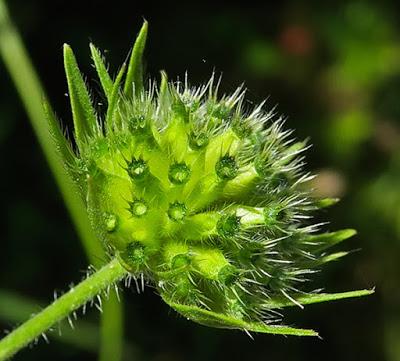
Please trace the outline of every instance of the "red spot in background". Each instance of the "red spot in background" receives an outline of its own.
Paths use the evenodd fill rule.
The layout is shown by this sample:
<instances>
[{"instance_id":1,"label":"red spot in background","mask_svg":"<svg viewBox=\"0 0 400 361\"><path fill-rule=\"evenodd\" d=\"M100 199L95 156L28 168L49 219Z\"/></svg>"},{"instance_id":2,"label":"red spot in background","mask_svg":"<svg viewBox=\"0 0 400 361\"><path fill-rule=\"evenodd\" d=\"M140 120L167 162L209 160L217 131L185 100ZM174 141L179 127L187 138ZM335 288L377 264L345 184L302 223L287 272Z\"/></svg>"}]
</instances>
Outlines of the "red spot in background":
<instances>
[{"instance_id":1,"label":"red spot in background","mask_svg":"<svg viewBox=\"0 0 400 361\"><path fill-rule=\"evenodd\" d=\"M314 40L312 32L304 26L300 25L290 25L283 29L279 36L278 41L280 46L283 50L289 54L297 56L306 56L313 50L314 46Z\"/></svg>"}]
</instances>

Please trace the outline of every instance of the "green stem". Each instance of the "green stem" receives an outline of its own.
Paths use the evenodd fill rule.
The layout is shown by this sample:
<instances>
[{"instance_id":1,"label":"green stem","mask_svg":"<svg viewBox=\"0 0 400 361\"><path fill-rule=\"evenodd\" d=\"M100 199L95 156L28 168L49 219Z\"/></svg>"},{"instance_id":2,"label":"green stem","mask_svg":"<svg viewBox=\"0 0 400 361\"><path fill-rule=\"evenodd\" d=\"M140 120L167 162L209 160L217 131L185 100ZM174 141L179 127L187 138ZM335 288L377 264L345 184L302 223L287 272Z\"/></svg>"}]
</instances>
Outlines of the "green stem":
<instances>
[{"instance_id":1,"label":"green stem","mask_svg":"<svg viewBox=\"0 0 400 361\"><path fill-rule=\"evenodd\" d=\"M99 346L99 361L120 360L122 359L124 347L123 346L123 316L122 312L117 312L121 309L118 306L122 295L117 295L115 290L111 290L108 301L103 304L103 317L101 318L100 339L103 340L107 340L107 342L101 342Z\"/></svg>"},{"instance_id":2,"label":"green stem","mask_svg":"<svg viewBox=\"0 0 400 361\"><path fill-rule=\"evenodd\" d=\"M128 273L120 264L117 259L114 259L98 271L84 280L65 294L56 300L42 311L16 329L0 341L0 361L9 358L25 346L45 333L52 326L63 319L102 292L123 278Z\"/></svg>"},{"instance_id":3,"label":"green stem","mask_svg":"<svg viewBox=\"0 0 400 361\"><path fill-rule=\"evenodd\" d=\"M73 221L90 263L96 267L100 267L105 256L101 244L90 226L85 206L79 194L77 187L64 167L63 162L59 157L58 152L54 151L57 147L51 133L41 101L46 94L31 62L22 40L10 18L4 1L0 0L0 54L16 87L45 156L55 178L67 208ZM109 353L109 349L114 350L114 355L122 354L122 349L116 352L116 345L122 346L122 339L117 343L117 335L123 335L123 310L122 303L111 300L104 302L105 310L102 315L102 328L106 330L111 328L107 325L110 321L113 331L113 345L109 345L109 338L101 340L102 347L101 352ZM101 336L107 336L107 332L102 331ZM110 315L114 316L119 322L114 321ZM112 303L106 307L106 302ZM100 353L100 360L104 358ZM121 327L118 332L116 327ZM113 357L117 361L121 359Z\"/></svg>"},{"instance_id":4,"label":"green stem","mask_svg":"<svg viewBox=\"0 0 400 361\"><path fill-rule=\"evenodd\" d=\"M59 324L60 332L52 332L49 336L72 347L75 347L88 352L97 353L99 346L99 328L95 325L78 318L75 329L71 329L67 322L63 322ZM20 324L37 312L46 306L35 300L32 300L9 291L3 290L0 289L0 319L2 323L13 324Z\"/></svg>"},{"instance_id":5,"label":"green stem","mask_svg":"<svg viewBox=\"0 0 400 361\"><path fill-rule=\"evenodd\" d=\"M79 234L91 263L96 266L99 266L99 260L103 258L104 252L90 225L84 204L79 195L77 187L72 181L58 154L55 150L57 147L51 135L42 104L42 100L45 95L44 89L36 73L21 39L8 14L6 6L3 0L0 0L0 54L15 85L30 119L38 140L41 146L59 187L64 200Z\"/></svg>"},{"instance_id":6,"label":"green stem","mask_svg":"<svg viewBox=\"0 0 400 361\"><path fill-rule=\"evenodd\" d=\"M113 307L120 304L122 295L116 296L115 291L111 291L109 299L103 301L103 308L102 327L101 332L95 324L79 319L74 324L75 328L73 330L65 320L59 323L57 328L61 332L51 332L48 336L57 341L72 347L75 347L88 352L97 353L100 346L100 360L117 360L116 355L120 355L126 359L134 360L139 358L139 351L136 345L123 340L122 329L119 323L122 323L122 314L119 312L115 313L114 310L120 310L120 307ZM0 322L7 324L20 324L46 306L41 302L17 294L8 290L4 290L0 289ZM107 338L109 342L105 343L99 341ZM107 359L105 355L112 355L113 357ZM106 312L107 306L110 312ZM121 345L119 340L124 343Z\"/></svg>"}]
</instances>

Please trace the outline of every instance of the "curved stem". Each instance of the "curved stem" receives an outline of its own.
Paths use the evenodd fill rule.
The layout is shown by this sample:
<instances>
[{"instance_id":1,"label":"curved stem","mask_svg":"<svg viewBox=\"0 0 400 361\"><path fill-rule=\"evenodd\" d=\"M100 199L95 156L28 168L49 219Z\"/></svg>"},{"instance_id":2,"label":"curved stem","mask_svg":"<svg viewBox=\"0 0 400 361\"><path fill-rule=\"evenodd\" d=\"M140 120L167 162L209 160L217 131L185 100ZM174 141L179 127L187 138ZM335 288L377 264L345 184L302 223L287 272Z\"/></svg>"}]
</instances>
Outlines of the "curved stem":
<instances>
[{"instance_id":1,"label":"curved stem","mask_svg":"<svg viewBox=\"0 0 400 361\"><path fill-rule=\"evenodd\" d=\"M22 40L8 13L5 1L0 0L0 55L20 96L41 147L54 176L60 191L83 246L91 264L97 267L101 266L105 257L101 244L90 226L84 203L79 195L78 189L63 165L63 161L57 151L58 147L52 134L42 103L43 98L46 98L46 94ZM122 349L116 352L117 345L122 347L123 325L123 305L119 302L114 302L111 298L110 305L105 306L105 311L102 315L102 328L114 330L112 341L116 341L111 345L107 345L110 338L101 339L102 351L107 353L107 349L114 349L114 361L121 360L115 356L122 354ZM107 336L107 332L102 332L100 337ZM113 320L111 315L115 316L120 322ZM100 360L105 359L100 353ZM58 124L52 124L57 129ZM122 338L117 343L117 337ZM107 324L111 321L111 326Z\"/></svg>"},{"instance_id":2,"label":"curved stem","mask_svg":"<svg viewBox=\"0 0 400 361\"><path fill-rule=\"evenodd\" d=\"M88 352L97 353L99 346L99 329L95 324L79 319L76 325L77 326L74 330L65 322L59 323L59 328L60 332L54 332L48 335L55 340L62 342L71 347L75 347ZM10 325L13 324L21 324L34 314L45 307L41 302L28 298L7 290L0 289L0 322Z\"/></svg>"},{"instance_id":3,"label":"curved stem","mask_svg":"<svg viewBox=\"0 0 400 361\"><path fill-rule=\"evenodd\" d=\"M42 103L42 98L47 98L44 89L36 72L21 38L18 33L10 18L4 1L0 0L0 55L19 94L30 120L32 126L48 163L52 171L65 203L73 221L91 263L96 266L100 266L99 261L104 255L102 247L96 236L91 228L86 211L85 206L79 195L78 189L65 168L62 160L56 150L57 146L51 134L44 109Z\"/></svg>"},{"instance_id":4,"label":"curved stem","mask_svg":"<svg viewBox=\"0 0 400 361\"><path fill-rule=\"evenodd\" d=\"M98 271L84 280L65 294L56 300L42 311L16 329L0 341L0 360L4 360L12 356L22 348L43 334L56 323L60 321L115 283L125 276L127 272L115 258Z\"/></svg>"}]
</instances>

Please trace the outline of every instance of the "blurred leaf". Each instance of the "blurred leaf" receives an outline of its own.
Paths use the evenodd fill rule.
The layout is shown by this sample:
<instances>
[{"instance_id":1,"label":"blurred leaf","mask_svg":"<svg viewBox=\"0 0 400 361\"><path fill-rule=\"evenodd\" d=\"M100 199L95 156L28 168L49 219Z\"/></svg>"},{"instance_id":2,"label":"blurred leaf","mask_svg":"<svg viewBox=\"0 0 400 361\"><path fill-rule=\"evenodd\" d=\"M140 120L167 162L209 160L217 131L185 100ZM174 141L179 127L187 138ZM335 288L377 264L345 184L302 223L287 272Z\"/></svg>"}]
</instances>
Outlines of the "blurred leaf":
<instances>
[{"instance_id":1,"label":"blurred leaf","mask_svg":"<svg viewBox=\"0 0 400 361\"><path fill-rule=\"evenodd\" d=\"M242 63L246 70L249 71L257 77L263 77L275 75L281 72L285 65L285 59L280 52L276 45L266 40L259 40L247 43L242 53L243 57Z\"/></svg>"},{"instance_id":2,"label":"blurred leaf","mask_svg":"<svg viewBox=\"0 0 400 361\"><path fill-rule=\"evenodd\" d=\"M361 149L360 146L371 136L373 129L373 113L361 103L360 107L349 109L343 112L335 113L333 114L329 124L329 129L323 129L326 143L333 156L348 162L353 158L355 158ZM347 95L343 94L341 95L344 97Z\"/></svg>"},{"instance_id":3,"label":"blurred leaf","mask_svg":"<svg viewBox=\"0 0 400 361\"><path fill-rule=\"evenodd\" d=\"M316 204L318 208L325 208L330 207L338 203L341 200L338 198L326 198L322 199L316 200Z\"/></svg>"}]
</instances>

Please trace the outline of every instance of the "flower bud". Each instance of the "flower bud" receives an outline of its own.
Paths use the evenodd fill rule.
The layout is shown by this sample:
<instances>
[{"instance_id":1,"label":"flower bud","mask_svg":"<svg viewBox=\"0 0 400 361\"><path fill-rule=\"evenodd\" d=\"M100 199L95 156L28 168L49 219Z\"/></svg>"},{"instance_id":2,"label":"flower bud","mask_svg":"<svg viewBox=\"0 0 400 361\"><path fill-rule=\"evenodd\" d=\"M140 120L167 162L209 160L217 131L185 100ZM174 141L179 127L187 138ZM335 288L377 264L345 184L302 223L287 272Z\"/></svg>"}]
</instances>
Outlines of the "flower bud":
<instances>
[{"instance_id":1,"label":"flower bud","mask_svg":"<svg viewBox=\"0 0 400 361\"><path fill-rule=\"evenodd\" d=\"M320 226L312 223L312 212L324 203L313 199L303 185L311 177L303 171L304 162L301 154L306 148L305 142L293 142L290 131L283 130L283 120L272 120L271 112L266 112L261 105L252 110L243 108L245 92L240 87L231 95L219 97L213 75L207 84L196 88L186 84L168 82L164 73L159 87L153 82L147 85L143 82L141 60L147 29L146 23L135 44L123 84L124 66L113 81L97 56L95 64L108 102L107 114L103 118L96 114L70 48L66 47L65 60L78 148L76 159L78 178L85 180L81 187L93 225L104 243L130 272L143 275L153 282L165 302L190 319L211 326L290 334L314 334L310 331L267 325L266 321L273 317L273 308L280 307L284 298L290 305L298 305L298 296L306 294L304 286L315 269L331 259L326 254L328 248L354 233L316 234Z\"/></svg>"}]
</instances>

